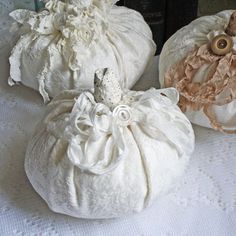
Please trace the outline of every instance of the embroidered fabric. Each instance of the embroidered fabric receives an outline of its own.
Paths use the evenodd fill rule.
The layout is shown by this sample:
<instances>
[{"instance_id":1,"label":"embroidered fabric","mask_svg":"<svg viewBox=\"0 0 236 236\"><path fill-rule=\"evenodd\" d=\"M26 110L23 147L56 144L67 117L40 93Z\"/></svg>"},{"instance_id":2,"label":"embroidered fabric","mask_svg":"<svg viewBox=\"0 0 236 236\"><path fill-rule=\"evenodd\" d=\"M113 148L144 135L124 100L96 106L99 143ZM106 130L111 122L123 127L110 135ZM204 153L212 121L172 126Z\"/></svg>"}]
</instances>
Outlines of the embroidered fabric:
<instances>
[{"instance_id":1,"label":"embroidered fabric","mask_svg":"<svg viewBox=\"0 0 236 236\"><path fill-rule=\"evenodd\" d=\"M13 235L20 236L27 236L38 235L43 236L76 235L87 236L108 236L112 235L131 236L141 235L146 236L177 236L197 236L201 235L236 236L236 176L235 172L236 160L236 139L234 135L225 135L203 127L194 126L196 137L196 148L194 154L190 160L189 166L182 180L171 193L161 198L150 208L137 215L114 220L80 220L59 214L53 213L33 189L29 183L25 174L23 165L26 147L34 128L45 108L39 95L30 89L17 86L10 89L6 82L9 75L9 66L7 60L10 48L9 45L0 51L0 69L1 73L0 80L0 235L5 236ZM158 63L156 59L153 68L139 82L136 88L141 89L156 85L158 74L157 67ZM8 21L1 17L0 23ZM0 0L4 4L10 1ZM4 35L1 29L0 38ZM7 41L3 40L3 44L7 45Z\"/></svg>"}]
</instances>

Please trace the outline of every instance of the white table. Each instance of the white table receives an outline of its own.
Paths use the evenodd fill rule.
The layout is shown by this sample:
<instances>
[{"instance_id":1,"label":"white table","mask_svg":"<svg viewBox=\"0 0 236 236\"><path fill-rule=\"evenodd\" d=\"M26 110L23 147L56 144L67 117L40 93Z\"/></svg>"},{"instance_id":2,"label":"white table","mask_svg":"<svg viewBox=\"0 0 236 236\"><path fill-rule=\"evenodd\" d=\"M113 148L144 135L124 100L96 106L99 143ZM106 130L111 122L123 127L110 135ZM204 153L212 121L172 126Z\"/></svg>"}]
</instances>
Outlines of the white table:
<instances>
[{"instance_id":1,"label":"white table","mask_svg":"<svg viewBox=\"0 0 236 236\"><path fill-rule=\"evenodd\" d=\"M7 86L8 69L7 54L9 49L6 45L0 52L0 232L0 236L22 235L26 236L33 235L48 235L111 236L196 236L201 235L212 236L236 236L236 135L224 135L218 132L200 127L194 126L196 134L196 148L183 179L176 187L174 191L156 201L152 207L137 215L114 220L81 220L51 212L43 201L32 188L27 179L23 168L25 149L30 136L45 107L38 93L22 86L11 87ZM158 86L157 79L157 61L135 88L145 89L151 86ZM0 31L1 39L5 36Z\"/></svg>"}]
</instances>

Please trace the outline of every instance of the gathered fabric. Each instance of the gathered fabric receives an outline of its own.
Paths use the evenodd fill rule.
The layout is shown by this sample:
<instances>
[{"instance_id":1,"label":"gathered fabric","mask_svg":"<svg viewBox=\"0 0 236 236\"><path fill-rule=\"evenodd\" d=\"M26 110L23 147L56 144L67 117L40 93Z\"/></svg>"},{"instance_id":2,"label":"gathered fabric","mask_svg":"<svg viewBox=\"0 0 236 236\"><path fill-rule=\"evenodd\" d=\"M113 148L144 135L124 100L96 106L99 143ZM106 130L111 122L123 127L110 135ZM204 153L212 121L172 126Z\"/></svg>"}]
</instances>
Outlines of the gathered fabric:
<instances>
[{"instance_id":1,"label":"gathered fabric","mask_svg":"<svg viewBox=\"0 0 236 236\"><path fill-rule=\"evenodd\" d=\"M168 87L174 86L179 91L181 95L179 104L182 111L186 112L188 107L196 111L202 109L204 113L208 118L215 129L227 133L236 133L236 130L228 130L223 128L223 125L218 122L217 119L212 110L212 105L221 106L226 105L236 99L236 55L233 51L223 56L213 55L209 50L209 45L204 43L201 47L197 48L188 54L184 59L169 69L169 70L165 75L165 86ZM207 71L201 81L194 81L194 79L197 74L202 68Z\"/></svg>"},{"instance_id":2,"label":"gathered fabric","mask_svg":"<svg viewBox=\"0 0 236 236\"><path fill-rule=\"evenodd\" d=\"M27 86L39 91L46 103L53 97L59 94L62 90L71 89L93 89L93 76L96 69L108 67L112 68L118 77L123 88L128 88L132 87L142 74L153 58L156 46L152 39L152 34L150 29L141 15L133 10L115 5L116 1L102 1L98 0L88 1L75 1L49 0L42 11L38 12L20 9L13 11L10 15L20 27L20 37L12 51L9 59L10 63L10 73L9 84L13 85L17 83L22 83Z\"/></svg>"},{"instance_id":3,"label":"gathered fabric","mask_svg":"<svg viewBox=\"0 0 236 236\"><path fill-rule=\"evenodd\" d=\"M236 134L236 68L236 37L232 35L228 35L226 30L229 24L230 19L235 19L232 17L233 10L223 11L211 16L206 16L200 17L178 31L166 42L160 55L159 70L159 76L161 87L174 87L179 91L180 95L179 106L192 123L217 130L229 134ZM227 38L227 49L223 54L219 54L216 50L220 50L216 44L220 38Z\"/></svg>"},{"instance_id":4,"label":"gathered fabric","mask_svg":"<svg viewBox=\"0 0 236 236\"><path fill-rule=\"evenodd\" d=\"M156 198L170 190L184 171L194 147L194 134L190 122L176 105L179 99L177 91L173 88L159 90L153 89L143 92L125 91L122 100L117 106L111 108L102 103L96 102L93 94L89 91L80 92L76 91L65 91L57 97L50 103L45 117L39 124L28 146L25 161L25 168L28 178L35 189L45 200L51 209L58 212L81 218L105 218L118 217L123 215L140 211L151 204Z\"/></svg>"}]
</instances>

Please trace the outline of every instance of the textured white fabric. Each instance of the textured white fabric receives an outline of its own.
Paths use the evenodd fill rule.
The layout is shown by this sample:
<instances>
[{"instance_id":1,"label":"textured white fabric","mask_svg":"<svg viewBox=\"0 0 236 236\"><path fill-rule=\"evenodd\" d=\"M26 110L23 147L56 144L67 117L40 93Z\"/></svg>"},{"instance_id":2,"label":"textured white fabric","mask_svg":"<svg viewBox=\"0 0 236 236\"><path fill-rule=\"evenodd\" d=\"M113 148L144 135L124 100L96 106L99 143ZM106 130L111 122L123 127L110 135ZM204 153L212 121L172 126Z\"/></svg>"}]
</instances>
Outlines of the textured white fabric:
<instances>
[{"instance_id":1,"label":"textured white fabric","mask_svg":"<svg viewBox=\"0 0 236 236\"><path fill-rule=\"evenodd\" d=\"M143 73L145 69L152 59L156 48L150 28L144 20L140 13L130 9L113 5L116 1L105 1L95 0L84 3L74 5L56 0L48 0L45 6L46 10L37 13L29 10L15 10L10 15L17 22L22 25L22 35L13 49L9 60L11 65L9 84L13 85L20 82L27 86L39 91L46 102L63 90L67 89L84 88L89 89L93 87L93 77L94 73L97 68L112 68L118 77L123 88L131 88Z\"/></svg>"},{"instance_id":2,"label":"textured white fabric","mask_svg":"<svg viewBox=\"0 0 236 236\"><path fill-rule=\"evenodd\" d=\"M223 33L228 24L231 15L233 11L232 10L228 10L219 13L215 15L201 17L195 20L175 33L165 44L162 50L160 57L160 61L159 66L160 70L159 77L161 86L164 87L164 76L168 69L176 63L182 59L187 56L187 53L193 50L197 46L201 46L202 44L209 43L213 38L215 36ZM232 130L236 130L236 102L235 100L223 106L212 105L212 110L216 116L219 123L223 125L225 129ZM194 123L206 127L211 127L209 120L202 110L195 111L190 108L186 111L187 117ZM200 70L195 79L197 81L202 81L205 79L211 65L209 65ZM233 37L234 45L234 49L236 46L236 37Z\"/></svg>"},{"instance_id":3,"label":"textured white fabric","mask_svg":"<svg viewBox=\"0 0 236 236\"><path fill-rule=\"evenodd\" d=\"M29 144L26 153L25 168L28 178L35 189L48 204L53 211L66 214L80 218L114 218L138 212L150 205L157 197L165 194L172 189L183 173L194 148L194 136L191 124L177 106L178 98L178 93L174 88L157 90L153 88L143 92L123 91L121 100L116 105L108 107L106 100L112 100L108 92L101 102L96 101L94 95L89 91L80 92L71 90L62 92L59 96L54 98L50 104L43 120L39 123ZM118 81L113 72L107 69L96 72L101 75L101 80L105 83L96 84L100 89L105 88L109 91L115 89L114 84Z\"/></svg>"},{"instance_id":4,"label":"textured white fabric","mask_svg":"<svg viewBox=\"0 0 236 236\"><path fill-rule=\"evenodd\" d=\"M57 236L61 235L84 236L118 236L178 236L236 236L236 176L235 172L236 164L236 136L222 134L215 131L197 126L193 127L196 133L196 146L194 154L190 160L189 166L180 184L176 185L175 190L155 202L151 207L136 215L112 220L81 220L51 212L45 203L33 189L26 177L24 170L24 161L26 147L35 126L45 109L40 96L36 92L24 87L9 87L6 82L8 75L7 53L1 50L0 59L0 184L0 236L20 235L29 236L35 235L40 236ZM149 85L153 86L157 84L157 60L148 74L152 77L145 77L138 83L137 88L148 88ZM10 36L1 32L0 37L8 38ZM0 23L5 23L5 18L1 18ZM6 3L6 0L1 0L0 2ZM7 26L3 25L1 29Z\"/></svg>"}]
</instances>

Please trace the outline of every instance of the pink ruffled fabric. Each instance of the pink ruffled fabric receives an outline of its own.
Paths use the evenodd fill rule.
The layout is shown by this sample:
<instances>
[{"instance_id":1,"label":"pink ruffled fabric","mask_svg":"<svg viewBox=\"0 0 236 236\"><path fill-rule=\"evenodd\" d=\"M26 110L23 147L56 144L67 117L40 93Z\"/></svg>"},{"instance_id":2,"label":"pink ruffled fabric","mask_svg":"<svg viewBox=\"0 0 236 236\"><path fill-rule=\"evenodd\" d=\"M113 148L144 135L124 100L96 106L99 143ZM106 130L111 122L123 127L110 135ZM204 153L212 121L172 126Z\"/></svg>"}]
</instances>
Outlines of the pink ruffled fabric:
<instances>
[{"instance_id":1,"label":"pink ruffled fabric","mask_svg":"<svg viewBox=\"0 0 236 236\"><path fill-rule=\"evenodd\" d=\"M203 46L197 47L184 58L168 70L165 75L165 87L175 87L179 92L181 96L180 97L179 105L184 113L189 108L196 111L202 109L205 114L208 118L213 128L221 131L225 133L236 133L236 130L227 130L223 128L223 125L218 122L213 110L211 106L215 105L220 106L228 104L236 98L236 55L233 51L223 56L219 56L212 54L208 48L208 44L204 44ZM204 65L207 65L209 69L206 76L199 82L194 81L195 76Z\"/></svg>"}]
</instances>

